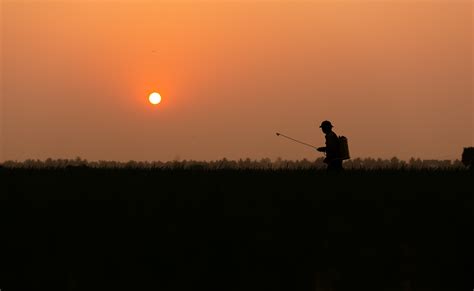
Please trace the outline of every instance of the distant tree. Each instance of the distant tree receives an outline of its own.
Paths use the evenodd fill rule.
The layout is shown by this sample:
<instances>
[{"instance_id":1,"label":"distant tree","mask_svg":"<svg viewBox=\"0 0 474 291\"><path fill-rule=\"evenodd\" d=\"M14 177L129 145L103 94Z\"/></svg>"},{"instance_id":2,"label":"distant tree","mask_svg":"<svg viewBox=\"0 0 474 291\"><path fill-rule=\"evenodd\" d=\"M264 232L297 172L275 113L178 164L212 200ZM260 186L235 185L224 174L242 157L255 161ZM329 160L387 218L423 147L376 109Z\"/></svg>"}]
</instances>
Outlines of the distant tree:
<instances>
[{"instance_id":1,"label":"distant tree","mask_svg":"<svg viewBox=\"0 0 474 291\"><path fill-rule=\"evenodd\" d=\"M352 161L352 165L354 169L361 169L363 165L362 159L358 158L354 159L349 161Z\"/></svg>"},{"instance_id":2,"label":"distant tree","mask_svg":"<svg viewBox=\"0 0 474 291\"><path fill-rule=\"evenodd\" d=\"M390 160L390 168L395 169L399 169L400 167L400 160L396 157L392 157Z\"/></svg>"},{"instance_id":3,"label":"distant tree","mask_svg":"<svg viewBox=\"0 0 474 291\"><path fill-rule=\"evenodd\" d=\"M415 158L411 157L413 158L410 158L408 165L410 168L417 169L421 169L423 165L423 164L420 158L415 159Z\"/></svg>"},{"instance_id":4,"label":"distant tree","mask_svg":"<svg viewBox=\"0 0 474 291\"><path fill-rule=\"evenodd\" d=\"M267 158L262 158L260 161L260 168L264 169L268 169L271 168L272 163L271 159Z\"/></svg>"},{"instance_id":5,"label":"distant tree","mask_svg":"<svg viewBox=\"0 0 474 291\"><path fill-rule=\"evenodd\" d=\"M314 164L316 168L317 169L321 169L326 168L326 164L324 162L324 157L320 157L315 160Z\"/></svg>"},{"instance_id":6,"label":"distant tree","mask_svg":"<svg viewBox=\"0 0 474 291\"><path fill-rule=\"evenodd\" d=\"M407 162L403 160L402 159L399 163L400 167L400 169L405 169L407 166Z\"/></svg>"},{"instance_id":7,"label":"distant tree","mask_svg":"<svg viewBox=\"0 0 474 291\"><path fill-rule=\"evenodd\" d=\"M457 169L464 168L464 166L462 162L458 159L457 158L454 162L453 160L452 167L453 168Z\"/></svg>"}]
</instances>

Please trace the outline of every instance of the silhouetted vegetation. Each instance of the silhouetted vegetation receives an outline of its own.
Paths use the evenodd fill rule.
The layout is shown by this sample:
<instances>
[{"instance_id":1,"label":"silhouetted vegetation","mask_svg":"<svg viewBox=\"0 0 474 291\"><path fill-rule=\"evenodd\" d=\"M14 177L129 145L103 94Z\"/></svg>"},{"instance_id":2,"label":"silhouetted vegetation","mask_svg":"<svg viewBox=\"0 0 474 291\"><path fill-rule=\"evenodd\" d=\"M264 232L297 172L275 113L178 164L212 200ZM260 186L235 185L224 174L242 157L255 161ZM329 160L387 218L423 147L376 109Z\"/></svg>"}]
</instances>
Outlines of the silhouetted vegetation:
<instances>
[{"instance_id":1,"label":"silhouetted vegetation","mask_svg":"<svg viewBox=\"0 0 474 291\"><path fill-rule=\"evenodd\" d=\"M311 169L315 170L326 169L327 165L323 161L323 156L313 161L305 159L301 160L284 160L280 158L273 160L266 158L258 160L245 159L233 160L224 159L213 161L178 160L165 162L157 161L130 161L126 162L110 161L89 161L79 158L73 159L48 159L44 161L30 159L21 162L15 161L7 161L2 164L7 168L33 168L40 169L51 168L84 167L92 168L137 169L195 169L218 170L224 169L245 170L283 170ZM344 169L369 170L377 170L386 169L390 170L411 169L446 169L460 170L466 168L460 160L424 160L412 158L407 162L394 157L390 159L358 158L344 161Z\"/></svg>"},{"instance_id":2,"label":"silhouetted vegetation","mask_svg":"<svg viewBox=\"0 0 474 291\"><path fill-rule=\"evenodd\" d=\"M6 162L0 170L1 191L0 196L0 289L5 290L382 290L470 290L474 287L474 213L473 174L462 166L439 162L436 169L414 159L406 164L394 159L388 161L353 159L351 169L338 174L327 173L316 161L232 161L224 160L207 163L191 161L157 162L91 162L76 160L27 161L23 163ZM411 165L419 167L425 165L426 169L411 170Z\"/></svg>"}]
</instances>

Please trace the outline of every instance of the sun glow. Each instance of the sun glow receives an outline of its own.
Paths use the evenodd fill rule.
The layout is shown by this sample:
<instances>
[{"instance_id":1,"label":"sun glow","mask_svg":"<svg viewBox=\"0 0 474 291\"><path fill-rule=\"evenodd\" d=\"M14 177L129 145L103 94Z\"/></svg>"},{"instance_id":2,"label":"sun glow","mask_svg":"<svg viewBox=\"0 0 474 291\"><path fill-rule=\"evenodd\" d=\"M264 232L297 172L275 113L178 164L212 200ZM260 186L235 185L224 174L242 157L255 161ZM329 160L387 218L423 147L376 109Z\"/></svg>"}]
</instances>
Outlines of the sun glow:
<instances>
[{"instance_id":1,"label":"sun glow","mask_svg":"<svg viewBox=\"0 0 474 291\"><path fill-rule=\"evenodd\" d=\"M160 94L156 92L154 92L149 95L149 102L154 105L158 105L161 102L162 98Z\"/></svg>"}]
</instances>

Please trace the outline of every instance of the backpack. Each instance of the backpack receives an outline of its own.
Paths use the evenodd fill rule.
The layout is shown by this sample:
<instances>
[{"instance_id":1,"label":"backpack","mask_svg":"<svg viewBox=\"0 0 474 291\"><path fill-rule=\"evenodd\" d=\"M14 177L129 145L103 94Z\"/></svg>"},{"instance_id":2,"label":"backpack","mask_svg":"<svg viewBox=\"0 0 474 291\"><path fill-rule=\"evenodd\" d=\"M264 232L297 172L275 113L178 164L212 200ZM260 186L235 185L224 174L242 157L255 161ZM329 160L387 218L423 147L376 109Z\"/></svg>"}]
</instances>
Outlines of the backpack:
<instances>
[{"instance_id":1,"label":"backpack","mask_svg":"<svg viewBox=\"0 0 474 291\"><path fill-rule=\"evenodd\" d=\"M340 136L338 137L339 143L339 158L342 160L350 159L349 149L348 145L348 141L346 137L344 136Z\"/></svg>"}]
</instances>

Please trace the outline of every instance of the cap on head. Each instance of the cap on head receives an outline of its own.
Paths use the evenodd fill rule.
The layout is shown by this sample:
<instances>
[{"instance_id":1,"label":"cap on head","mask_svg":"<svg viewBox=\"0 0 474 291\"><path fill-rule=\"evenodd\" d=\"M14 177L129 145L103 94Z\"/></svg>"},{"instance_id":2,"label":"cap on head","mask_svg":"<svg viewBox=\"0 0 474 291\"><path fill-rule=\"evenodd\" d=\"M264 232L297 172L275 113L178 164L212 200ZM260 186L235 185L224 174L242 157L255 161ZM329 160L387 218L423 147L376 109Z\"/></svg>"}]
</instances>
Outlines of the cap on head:
<instances>
[{"instance_id":1,"label":"cap on head","mask_svg":"<svg viewBox=\"0 0 474 291\"><path fill-rule=\"evenodd\" d=\"M333 127L330 121L326 120L322 122L320 126L320 128L331 128Z\"/></svg>"}]
</instances>

